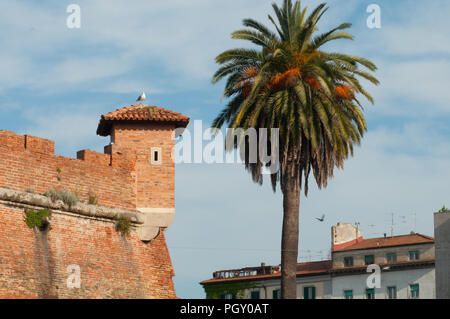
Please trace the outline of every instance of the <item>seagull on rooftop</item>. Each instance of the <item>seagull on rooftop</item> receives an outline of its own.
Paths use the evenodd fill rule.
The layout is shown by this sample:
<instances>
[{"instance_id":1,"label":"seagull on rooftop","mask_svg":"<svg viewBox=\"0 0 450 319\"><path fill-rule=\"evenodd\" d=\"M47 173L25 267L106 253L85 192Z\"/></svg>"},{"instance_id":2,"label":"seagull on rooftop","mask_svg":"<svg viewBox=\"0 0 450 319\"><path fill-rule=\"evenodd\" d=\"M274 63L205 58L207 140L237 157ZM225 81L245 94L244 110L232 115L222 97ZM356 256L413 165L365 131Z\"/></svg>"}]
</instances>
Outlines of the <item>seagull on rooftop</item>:
<instances>
[{"instance_id":1,"label":"seagull on rooftop","mask_svg":"<svg viewBox=\"0 0 450 319\"><path fill-rule=\"evenodd\" d=\"M144 92L143 91L141 95L140 95L136 101L144 101L146 98L146 96Z\"/></svg>"}]
</instances>

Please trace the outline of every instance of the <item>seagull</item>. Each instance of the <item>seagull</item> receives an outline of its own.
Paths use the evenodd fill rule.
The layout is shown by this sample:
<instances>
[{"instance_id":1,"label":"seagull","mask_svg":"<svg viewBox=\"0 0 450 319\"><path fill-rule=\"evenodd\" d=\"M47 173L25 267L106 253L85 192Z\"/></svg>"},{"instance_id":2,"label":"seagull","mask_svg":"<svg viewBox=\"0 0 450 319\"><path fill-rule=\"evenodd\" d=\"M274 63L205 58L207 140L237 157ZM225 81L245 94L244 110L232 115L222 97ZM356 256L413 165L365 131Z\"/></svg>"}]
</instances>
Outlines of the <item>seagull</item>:
<instances>
[{"instance_id":1,"label":"seagull","mask_svg":"<svg viewBox=\"0 0 450 319\"><path fill-rule=\"evenodd\" d=\"M144 92L143 91L141 95L140 95L136 101L144 101L146 98L146 96Z\"/></svg>"},{"instance_id":2,"label":"seagull","mask_svg":"<svg viewBox=\"0 0 450 319\"><path fill-rule=\"evenodd\" d=\"M323 214L321 218L316 218L318 221L323 222L325 218L325 214Z\"/></svg>"}]
</instances>

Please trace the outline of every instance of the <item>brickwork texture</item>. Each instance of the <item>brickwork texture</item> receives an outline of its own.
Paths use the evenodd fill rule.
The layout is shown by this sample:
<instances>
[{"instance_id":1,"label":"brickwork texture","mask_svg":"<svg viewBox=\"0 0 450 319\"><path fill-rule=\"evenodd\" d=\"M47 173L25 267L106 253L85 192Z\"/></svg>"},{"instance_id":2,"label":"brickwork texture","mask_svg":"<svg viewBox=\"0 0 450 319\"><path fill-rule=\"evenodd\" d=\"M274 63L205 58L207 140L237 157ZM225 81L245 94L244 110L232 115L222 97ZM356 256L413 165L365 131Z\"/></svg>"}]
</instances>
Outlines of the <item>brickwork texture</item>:
<instances>
[{"instance_id":1,"label":"brickwork texture","mask_svg":"<svg viewBox=\"0 0 450 319\"><path fill-rule=\"evenodd\" d=\"M65 211L53 212L49 230L29 229L24 221L25 208L18 203L0 200L0 298L176 298L172 277L174 273L165 240L163 228L155 239L148 242L141 241L133 226L129 235L124 236L116 230L116 220L78 215ZM111 144L105 147L105 153L99 153L88 150L78 151L77 159L54 155L54 141L27 135L23 136L7 131L0 131L0 188L43 194L48 189L63 189L77 193L83 201L88 201L89 194L95 194L98 199L98 205L135 211L140 207L175 208L174 187L175 167L170 155L174 144L173 131L176 126L172 124L116 122L111 131ZM70 265L79 265L81 283L80 288L72 288L67 285ZM151 150L154 146L162 151L158 155L159 165L151 165Z\"/></svg>"}]
</instances>

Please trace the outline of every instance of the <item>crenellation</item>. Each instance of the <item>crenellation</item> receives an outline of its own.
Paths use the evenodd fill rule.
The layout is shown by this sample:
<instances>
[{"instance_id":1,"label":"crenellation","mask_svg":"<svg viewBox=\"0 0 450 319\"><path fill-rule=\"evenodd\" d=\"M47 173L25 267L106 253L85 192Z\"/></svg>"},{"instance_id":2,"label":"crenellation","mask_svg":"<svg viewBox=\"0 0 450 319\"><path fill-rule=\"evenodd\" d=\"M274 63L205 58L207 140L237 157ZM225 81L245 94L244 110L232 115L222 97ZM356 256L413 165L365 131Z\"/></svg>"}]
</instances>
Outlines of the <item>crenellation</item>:
<instances>
[{"instance_id":1,"label":"crenellation","mask_svg":"<svg viewBox=\"0 0 450 319\"><path fill-rule=\"evenodd\" d=\"M41 153L46 154L54 154L54 141L52 140L42 138L28 135L24 135L25 141L25 149L31 152Z\"/></svg>"},{"instance_id":2,"label":"crenellation","mask_svg":"<svg viewBox=\"0 0 450 319\"><path fill-rule=\"evenodd\" d=\"M21 135L18 135L10 131L4 130L0 130L0 145L1 145L19 150L21 150L25 149L25 136Z\"/></svg>"},{"instance_id":3,"label":"crenellation","mask_svg":"<svg viewBox=\"0 0 450 319\"><path fill-rule=\"evenodd\" d=\"M108 166L111 165L111 158L110 154L106 154L93 151L89 150L81 150L77 152L77 159L81 160L95 164Z\"/></svg>"}]
</instances>

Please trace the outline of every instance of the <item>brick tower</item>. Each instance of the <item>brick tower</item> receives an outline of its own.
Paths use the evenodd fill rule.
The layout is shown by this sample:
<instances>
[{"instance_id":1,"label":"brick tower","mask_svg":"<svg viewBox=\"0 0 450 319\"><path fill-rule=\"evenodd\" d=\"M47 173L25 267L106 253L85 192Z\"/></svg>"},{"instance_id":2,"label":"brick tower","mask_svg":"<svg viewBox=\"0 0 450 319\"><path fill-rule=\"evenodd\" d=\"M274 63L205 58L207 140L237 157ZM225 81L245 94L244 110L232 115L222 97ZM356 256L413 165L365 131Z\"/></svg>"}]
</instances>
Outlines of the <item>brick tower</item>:
<instances>
[{"instance_id":1,"label":"brick tower","mask_svg":"<svg viewBox=\"0 0 450 319\"><path fill-rule=\"evenodd\" d=\"M118 109L102 116L97 129L98 136L111 136L111 144L105 147L105 153L111 154L111 164L117 167L126 166L128 170L130 165L135 180L134 193L136 209L144 214L146 220L143 227L138 229L140 238L145 241L150 240L157 236L161 228L166 229L174 219L175 211L175 164L171 157L175 141L175 129L180 127L185 128L189 122L189 118L178 113L154 106L150 106L143 104L138 104Z\"/></svg>"}]
</instances>

